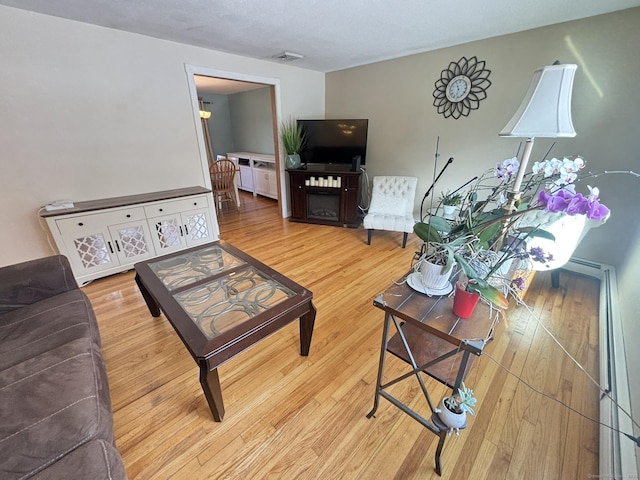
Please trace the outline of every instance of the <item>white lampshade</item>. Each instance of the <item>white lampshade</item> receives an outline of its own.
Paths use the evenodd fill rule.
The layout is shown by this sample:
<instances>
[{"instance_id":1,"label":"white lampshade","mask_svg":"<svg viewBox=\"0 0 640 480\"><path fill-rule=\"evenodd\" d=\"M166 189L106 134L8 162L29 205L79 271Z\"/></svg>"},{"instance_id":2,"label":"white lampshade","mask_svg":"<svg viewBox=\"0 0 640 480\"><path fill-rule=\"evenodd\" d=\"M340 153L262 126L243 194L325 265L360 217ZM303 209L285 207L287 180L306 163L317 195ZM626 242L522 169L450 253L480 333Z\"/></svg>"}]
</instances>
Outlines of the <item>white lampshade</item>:
<instances>
[{"instance_id":1,"label":"white lampshade","mask_svg":"<svg viewBox=\"0 0 640 480\"><path fill-rule=\"evenodd\" d=\"M211 116L211 112L209 111L204 110L200 110L199 112L202 119L209 119Z\"/></svg>"},{"instance_id":2,"label":"white lampshade","mask_svg":"<svg viewBox=\"0 0 640 480\"><path fill-rule=\"evenodd\" d=\"M560 64L543 67L535 70L530 86L520 106L511 119L499 134L500 136L533 138L538 137L574 137L576 133L572 124L571 111L571 99L573 80L578 66L573 64Z\"/></svg>"}]
</instances>

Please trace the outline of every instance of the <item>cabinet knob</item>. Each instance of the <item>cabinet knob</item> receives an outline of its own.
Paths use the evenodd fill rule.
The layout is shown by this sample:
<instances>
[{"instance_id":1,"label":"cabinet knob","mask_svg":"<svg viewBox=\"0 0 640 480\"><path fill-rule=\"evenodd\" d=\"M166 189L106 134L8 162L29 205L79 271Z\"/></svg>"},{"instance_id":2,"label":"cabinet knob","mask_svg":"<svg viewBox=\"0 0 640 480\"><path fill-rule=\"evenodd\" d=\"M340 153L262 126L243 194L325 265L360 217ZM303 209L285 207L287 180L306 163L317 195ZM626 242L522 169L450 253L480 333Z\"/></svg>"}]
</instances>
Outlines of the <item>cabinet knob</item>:
<instances>
[{"instance_id":1,"label":"cabinet knob","mask_svg":"<svg viewBox=\"0 0 640 480\"><path fill-rule=\"evenodd\" d=\"M195 202L193 204L194 206L198 206L196 205L199 203Z\"/></svg>"},{"instance_id":2,"label":"cabinet knob","mask_svg":"<svg viewBox=\"0 0 640 480\"><path fill-rule=\"evenodd\" d=\"M128 214L127 213L126 218L131 218L131 216L132 215Z\"/></svg>"},{"instance_id":3,"label":"cabinet knob","mask_svg":"<svg viewBox=\"0 0 640 480\"><path fill-rule=\"evenodd\" d=\"M161 208L159 208L159 211L161 212L164 210Z\"/></svg>"},{"instance_id":4,"label":"cabinet knob","mask_svg":"<svg viewBox=\"0 0 640 480\"><path fill-rule=\"evenodd\" d=\"M79 222L78 225L78 226L82 226L85 224L83 222Z\"/></svg>"}]
</instances>

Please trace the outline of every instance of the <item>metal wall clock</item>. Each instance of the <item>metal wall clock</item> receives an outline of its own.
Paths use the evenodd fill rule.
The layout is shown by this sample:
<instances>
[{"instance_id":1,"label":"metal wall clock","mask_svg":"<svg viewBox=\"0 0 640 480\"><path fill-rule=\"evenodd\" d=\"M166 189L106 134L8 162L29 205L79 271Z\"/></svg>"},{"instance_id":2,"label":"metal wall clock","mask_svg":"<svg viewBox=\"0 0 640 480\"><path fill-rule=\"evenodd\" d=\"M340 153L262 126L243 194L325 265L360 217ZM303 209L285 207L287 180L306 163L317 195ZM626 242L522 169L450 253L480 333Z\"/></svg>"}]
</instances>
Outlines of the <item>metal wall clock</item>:
<instances>
[{"instance_id":1,"label":"metal wall clock","mask_svg":"<svg viewBox=\"0 0 640 480\"><path fill-rule=\"evenodd\" d=\"M492 83L488 78L492 71L485 69L485 61L478 61L476 55L468 59L464 56L457 62L451 62L447 69L442 70L440 78L435 83L435 89L433 93L434 100L433 104L437 109L438 113L443 114L445 118L452 117L457 120L461 116L468 116L471 110L478 110L480 101L486 98L486 91Z\"/></svg>"}]
</instances>

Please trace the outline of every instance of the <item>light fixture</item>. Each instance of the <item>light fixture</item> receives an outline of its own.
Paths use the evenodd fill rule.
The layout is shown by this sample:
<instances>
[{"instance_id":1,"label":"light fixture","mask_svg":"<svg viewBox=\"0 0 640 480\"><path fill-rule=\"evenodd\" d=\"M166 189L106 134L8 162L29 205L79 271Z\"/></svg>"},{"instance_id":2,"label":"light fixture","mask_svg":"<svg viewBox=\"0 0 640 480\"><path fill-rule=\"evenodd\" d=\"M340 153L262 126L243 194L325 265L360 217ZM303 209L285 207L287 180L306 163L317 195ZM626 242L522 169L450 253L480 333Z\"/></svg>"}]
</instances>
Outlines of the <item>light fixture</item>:
<instances>
[{"instance_id":1,"label":"light fixture","mask_svg":"<svg viewBox=\"0 0 640 480\"><path fill-rule=\"evenodd\" d=\"M204 110L200 110L199 113L201 118L204 119L209 119L211 116L211 112L209 111Z\"/></svg>"},{"instance_id":2,"label":"light fixture","mask_svg":"<svg viewBox=\"0 0 640 480\"><path fill-rule=\"evenodd\" d=\"M284 52L274 55L272 58L279 60L283 62L289 62L301 59L305 56L304 55L292 52L290 52L284 51Z\"/></svg>"},{"instance_id":3,"label":"light fixture","mask_svg":"<svg viewBox=\"0 0 640 480\"><path fill-rule=\"evenodd\" d=\"M499 136L514 137L525 137L527 140L513 187L512 194L511 209L513 209L513 204L518 197L523 177L526 171L535 137L557 138L562 137L574 137L576 133L573 126L571 116L571 98L573 82L577 66L573 64L557 64L546 66L535 70L530 86L520 106L511 119L499 134Z\"/></svg>"}]
</instances>

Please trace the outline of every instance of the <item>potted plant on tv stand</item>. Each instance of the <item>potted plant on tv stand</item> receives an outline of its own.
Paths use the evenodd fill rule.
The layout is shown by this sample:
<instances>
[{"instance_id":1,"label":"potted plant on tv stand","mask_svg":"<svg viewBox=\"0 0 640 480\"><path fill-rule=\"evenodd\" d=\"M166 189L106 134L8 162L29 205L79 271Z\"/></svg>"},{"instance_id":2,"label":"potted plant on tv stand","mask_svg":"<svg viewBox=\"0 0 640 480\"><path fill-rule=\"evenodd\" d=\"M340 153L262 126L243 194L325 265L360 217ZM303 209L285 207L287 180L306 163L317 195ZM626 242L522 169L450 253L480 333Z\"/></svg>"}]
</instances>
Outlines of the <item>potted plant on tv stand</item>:
<instances>
[{"instance_id":1,"label":"potted plant on tv stand","mask_svg":"<svg viewBox=\"0 0 640 480\"><path fill-rule=\"evenodd\" d=\"M298 169L301 165L300 152L304 147L306 143L306 137L305 133L295 120L290 120L287 122L283 122L280 129L280 136L285 153L286 154L285 163L287 169Z\"/></svg>"}]
</instances>

